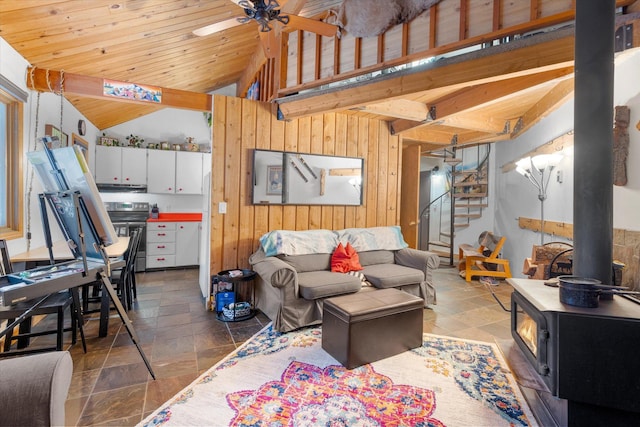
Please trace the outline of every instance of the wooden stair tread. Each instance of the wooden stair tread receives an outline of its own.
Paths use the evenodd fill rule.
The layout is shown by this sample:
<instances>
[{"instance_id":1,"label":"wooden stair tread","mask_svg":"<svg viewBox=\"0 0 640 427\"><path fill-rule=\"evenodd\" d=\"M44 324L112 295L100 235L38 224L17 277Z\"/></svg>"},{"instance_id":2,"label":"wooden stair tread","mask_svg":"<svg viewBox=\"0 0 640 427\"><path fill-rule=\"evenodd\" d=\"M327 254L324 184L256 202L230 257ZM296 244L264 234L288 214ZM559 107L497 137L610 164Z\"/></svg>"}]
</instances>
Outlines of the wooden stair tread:
<instances>
[{"instance_id":1,"label":"wooden stair tread","mask_svg":"<svg viewBox=\"0 0 640 427\"><path fill-rule=\"evenodd\" d=\"M487 193L454 193L454 198L483 198L487 197Z\"/></svg>"},{"instance_id":2,"label":"wooden stair tread","mask_svg":"<svg viewBox=\"0 0 640 427\"><path fill-rule=\"evenodd\" d=\"M451 257L450 256L450 252L448 252L437 250L430 250L428 251L434 253L440 257L447 258Z\"/></svg>"},{"instance_id":3,"label":"wooden stair tread","mask_svg":"<svg viewBox=\"0 0 640 427\"><path fill-rule=\"evenodd\" d=\"M488 185L488 182L485 180L481 181L467 182L456 182L452 185L455 187L465 187L479 185Z\"/></svg>"},{"instance_id":4,"label":"wooden stair tread","mask_svg":"<svg viewBox=\"0 0 640 427\"><path fill-rule=\"evenodd\" d=\"M488 208L488 203L456 203L455 205L454 203L454 208L471 208L469 209L478 208Z\"/></svg>"},{"instance_id":5,"label":"wooden stair tread","mask_svg":"<svg viewBox=\"0 0 640 427\"><path fill-rule=\"evenodd\" d=\"M429 241L428 244L431 245L446 247L450 248L451 246L451 244L447 242L439 241Z\"/></svg>"},{"instance_id":6,"label":"wooden stair tread","mask_svg":"<svg viewBox=\"0 0 640 427\"><path fill-rule=\"evenodd\" d=\"M454 214L454 217L461 218L470 218L474 219L476 218L480 218L482 215L478 213L467 213L463 214Z\"/></svg>"},{"instance_id":7,"label":"wooden stair tread","mask_svg":"<svg viewBox=\"0 0 640 427\"><path fill-rule=\"evenodd\" d=\"M454 224L454 227L457 228L466 228L470 226L470 224L466 223L457 223L459 224Z\"/></svg>"},{"instance_id":8,"label":"wooden stair tread","mask_svg":"<svg viewBox=\"0 0 640 427\"><path fill-rule=\"evenodd\" d=\"M468 170L456 170L454 174L454 176L466 175L477 174L479 170L475 169L470 169Z\"/></svg>"}]
</instances>

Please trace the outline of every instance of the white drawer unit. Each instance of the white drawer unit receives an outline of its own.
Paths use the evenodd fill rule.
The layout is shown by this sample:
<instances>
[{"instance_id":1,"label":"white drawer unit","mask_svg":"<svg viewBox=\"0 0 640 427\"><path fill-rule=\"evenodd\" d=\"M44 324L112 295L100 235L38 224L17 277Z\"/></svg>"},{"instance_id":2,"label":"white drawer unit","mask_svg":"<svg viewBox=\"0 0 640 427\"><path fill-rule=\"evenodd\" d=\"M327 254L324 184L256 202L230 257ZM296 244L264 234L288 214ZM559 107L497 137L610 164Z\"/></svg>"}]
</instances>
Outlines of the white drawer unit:
<instances>
[{"instance_id":1,"label":"white drawer unit","mask_svg":"<svg viewBox=\"0 0 640 427\"><path fill-rule=\"evenodd\" d=\"M175 255L156 255L155 256L147 255L147 269L160 268L164 268L175 267Z\"/></svg>"},{"instance_id":2,"label":"white drawer unit","mask_svg":"<svg viewBox=\"0 0 640 427\"><path fill-rule=\"evenodd\" d=\"M163 268L185 266L198 264L199 222L168 222L148 222L147 231L147 268Z\"/></svg>"},{"instance_id":3,"label":"white drawer unit","mask_svg":"<svg viewBox=\"0 0 640 427\"><path fill-rule=\"evenodd\" d=\"M176 253L176 244L173 242L152 242L147 244L147 255L172 255Z\"/></svg>"},{"instance_id":4,"label":"white drawer unit","mask_svg":"<svg viewBox=\"0 0 640 427\"><path fill-rule=\"evenodd\" d=\"M175 231L176 229L176 222L148 222L147 226L147 230L150 231Z\"/></svg>"},{"instance_id":5,"label":"white drawer unit","mask_svg":"<svg viewBox=\"0 0 640 427\"><path fill-rule=\"evenodd\" d=\"M171 243L175 242L176 237L176 230L155 230L153 231L148 231L147 242L163 242L167 243L171 242Z\"/></svg>"}]
</instances>

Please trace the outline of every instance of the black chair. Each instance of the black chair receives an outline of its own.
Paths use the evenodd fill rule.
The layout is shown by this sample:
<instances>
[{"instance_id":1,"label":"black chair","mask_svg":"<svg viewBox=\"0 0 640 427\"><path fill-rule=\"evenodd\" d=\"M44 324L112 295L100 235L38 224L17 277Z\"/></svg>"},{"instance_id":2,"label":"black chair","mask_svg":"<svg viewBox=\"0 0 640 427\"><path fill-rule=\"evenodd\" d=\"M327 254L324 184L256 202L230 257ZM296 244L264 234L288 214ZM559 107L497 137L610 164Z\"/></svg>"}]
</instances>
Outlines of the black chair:
<instances>
[{"instance_id":1,"label":"black chair","mask_svg":"<svg viewBox=\"0 0 640 427\"><path fill-rule=\"evenodd\" d=\"M121 304L129 311L132 307L133 299L135 296L135 276L134 274L136 257L141 235L141 229L133 229L130 235L129 243L122 257L125 266L116 269L112 269L111 273L110 280L119 297ZM82 294L83 296L83 313L94 313L100 311L100 308L92 309L89 308L89 303L101 303L103 298L101 294L102 282L98 281L83 286Z\"/></svg>"},{"instance_id":2,"label":"black chair","mask_svg":"<svg viewBox=\"0 0 640 427\"><path fill-rule=\"evenodd\" d=\"M138 255L139 247L141 243L143 231L142 227L137 229L136 240L132 246L133 254L133 259L132 259L128 269L128 279L129 283L128 285L130 302L131 306L137 297L136 279L135 272Z\"/></svg>"},{"instance_id":3,"label":"black chair","mask_svg":"<svg viewBox=\"0 0 640 427\"><path fill-rule=\"evenodd\" d=\"M45 302L32 311L18 326L18 333L14 335L14 330L8 331L4 338L4 352L0 353L0 357L13 356L23 354L57 350L62 352L64 332L72 332L72 344L77 343L77 331L80 331L81 338L84 352L86 353L86 345L81 316L78 305L74 303L74 291L76 300L79 301L76 288L62 292L51 294ZM23 302L4 308L0 308L0 320L6 320L8 326L33 306L33 302ZM57 316L56 328L37 331L32 330L34 316L42 316L52 314ZM56 347L51 346L31 349L26 348L31 344L31 338L51 334L56 334ZM8 274L13 272L5 239L0 241L0 257L2 261L3 274ZM64 315L68 307L70 311L71 327L64 328ZM12 350L13 341L17 341L17 350Z\"/></svg>"}]
</instances>

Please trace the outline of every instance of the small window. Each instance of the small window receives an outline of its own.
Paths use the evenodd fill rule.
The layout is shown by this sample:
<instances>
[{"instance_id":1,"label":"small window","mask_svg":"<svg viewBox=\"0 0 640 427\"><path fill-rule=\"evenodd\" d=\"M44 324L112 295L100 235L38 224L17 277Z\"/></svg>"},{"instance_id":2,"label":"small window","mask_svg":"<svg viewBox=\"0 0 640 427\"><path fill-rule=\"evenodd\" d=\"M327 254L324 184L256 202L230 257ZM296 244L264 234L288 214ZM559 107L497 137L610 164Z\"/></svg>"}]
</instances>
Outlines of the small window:
<instances>
[{"instance_id":1,"label":"small window","mask_svg":"<svg viewBox=\"0 0 640 427\"><path fill-rule=\"evenodd\" d=\"M3 85L0 80L0 151L3 155L0 172L0 238L9 239L22 237L23 233L23 163L22 159L23 113L23 101L12 95Z\"/></svg>"}]
</instances>

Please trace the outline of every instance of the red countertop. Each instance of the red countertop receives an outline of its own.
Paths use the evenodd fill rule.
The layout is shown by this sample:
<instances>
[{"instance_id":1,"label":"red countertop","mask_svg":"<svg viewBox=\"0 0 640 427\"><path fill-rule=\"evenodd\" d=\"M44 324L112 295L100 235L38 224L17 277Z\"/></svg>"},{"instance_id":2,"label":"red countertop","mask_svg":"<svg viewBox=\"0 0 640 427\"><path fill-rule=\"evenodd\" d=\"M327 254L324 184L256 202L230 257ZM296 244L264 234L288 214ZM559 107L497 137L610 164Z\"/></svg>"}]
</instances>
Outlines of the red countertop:
<instances>
[{"instance_id":1,"label":"red countertop","mask_svg":"<svg viewBox=\"0 0 640 427\"><path fill-rule=\"evenodd\" d=\"M202 213L159 213L159 217L156 219L148 218L147 222L202 222Z\"/></svg>"}]
</instances>

